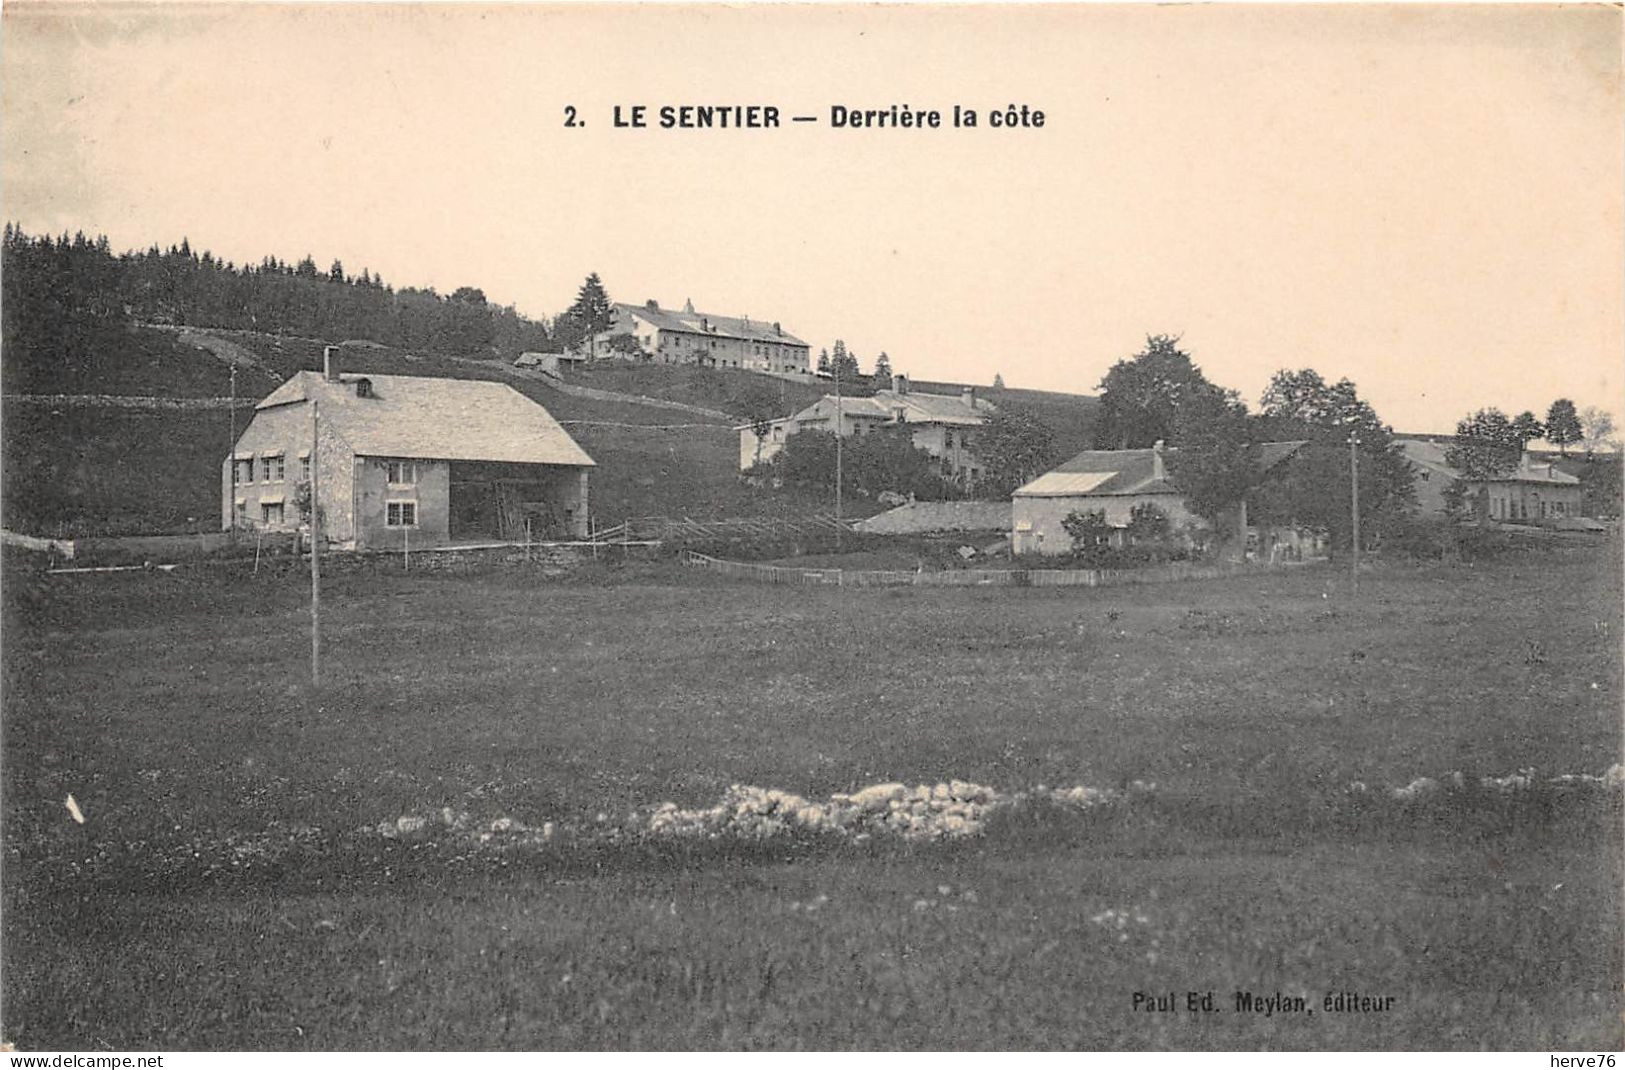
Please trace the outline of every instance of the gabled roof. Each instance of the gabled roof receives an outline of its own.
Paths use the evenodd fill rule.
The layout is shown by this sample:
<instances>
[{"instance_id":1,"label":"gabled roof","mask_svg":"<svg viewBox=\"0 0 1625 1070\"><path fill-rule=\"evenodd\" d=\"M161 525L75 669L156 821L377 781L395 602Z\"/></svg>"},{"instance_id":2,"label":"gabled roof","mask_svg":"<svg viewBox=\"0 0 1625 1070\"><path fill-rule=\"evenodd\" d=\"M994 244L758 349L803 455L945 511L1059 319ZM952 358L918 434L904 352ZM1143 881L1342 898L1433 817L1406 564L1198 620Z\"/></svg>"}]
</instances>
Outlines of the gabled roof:
<instances>
[{"instance_id":1,"label":"gabled roof","mask_svg":"<svg viewBox=\"0 0 1625 1070\"><path fill-rule=\"evenodd\" d=\"M1084 451L1015 491L1015 496L1038 497L1173 494L1182 493L1167 475L1166 461L1177 453L1176 448L1164 450L1165 470L1163 478L1156 478L1154 449L1104 450ZM1260 445L1260 465L1266 471L1283 462L1306 443L1301 441L1264 443Z\"/></svg>"},{"instance_id":2,"label":"gabled roof","mask_svg":"<svg viewBox=\"0 0 1625 1070\"><path fill-rule=\"evenodd\" d=\"M958 395L933 394L910 391L900 393L894 390L880 390L875 393L873 400L891 414L902 408L904 423L934 423L973 426L981 424L988 415L996 411L996 406L983 399Z\"/></svg>"},{"instance_id":3,"label":"gabled roof","mask_svg":"<svg viewBox=\"0 0 1625 1070\"><path fill-rule=\"evenodd\" d=\"M842 417L880 419L888 419L891 415L891 410L877 405L874 398L864 397L843 396L838 399L835 395L823 395L820 399L796 414L795 419L806 420L825 416L834 417L838 404Z\"/></svg>"},{"instance_id":4,"label":"gabled roof","mask_svg":"<svg viewBox=\"0 0 1625 1070\"><path fill-rule=\"evenodd\" d=\"M1561 485L1577 485L1583 481L1555 466L1556 462L1532 460L1528 453L1523 453L1517 468L1506 475L1491 479L1472 482L1519 482ZM1462 473L1448 465L1444 457L1448 442L1422 438L1395 438L1405 456L1413 464L1457 478L1462 478Z\"/></svg>"},{"instance_id":5,"label":"gabled roof","mask_svg":"<svg viewBox=\"0 0 1625 1070\"><path fill-rule=\"evenodd\" d=\"M314 400L319 402L322 423L349 444L356 455L461 461L486 461L590 467L594 462L543 407L506 384L488 381L389 375L342 375L337 383L327 381L320 372L300 371L256 405L257 410ZM357 397L355 384L360 379L370 380L372 397Z\"/></svg>"},{"instance_id":6,"label":"gabled roof","mask_svg":"<svg viewBox=\"0 0 1625 1070\"><path fill-rule=\"evenodd\" d=\"M661 329L763 342L804 346L809 344L787 331L776 331L772 322L669 309L644 305L617 303L614 308L625 313L635 315Z\"/></svg>"}]
</instances>

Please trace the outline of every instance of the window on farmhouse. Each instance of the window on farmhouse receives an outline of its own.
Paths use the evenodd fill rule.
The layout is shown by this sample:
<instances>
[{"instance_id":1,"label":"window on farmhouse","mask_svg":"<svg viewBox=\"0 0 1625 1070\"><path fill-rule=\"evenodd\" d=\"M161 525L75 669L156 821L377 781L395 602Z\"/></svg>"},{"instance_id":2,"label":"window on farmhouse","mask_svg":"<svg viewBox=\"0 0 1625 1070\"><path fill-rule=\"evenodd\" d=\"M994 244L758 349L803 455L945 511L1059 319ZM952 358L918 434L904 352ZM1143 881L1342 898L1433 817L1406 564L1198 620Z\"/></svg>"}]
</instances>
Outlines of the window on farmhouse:
<instances>
[{"instance_id":1,"label":"window on farmhouse","mask_svg":"<svg viewBox=\"0 0 1625 1070\"><path fill-rule=\"evenodd\" d=\"M301 471L301 481L309 483L311 476L311 461L308 455L300 459Z\"/></svg>"},{"instance_id":2,"label":"window on farmhouse","mask_svg":"<svg viewBox=\"0 0 1625 1070\"><path fill-rule=\"evenodd\" d=\"M241 484L253 483L253 459L240 459L235 462L236 468L236 483Z\"/></svg>"},{"instance_id":3,"label":"window on farmhouse","mask_svg":"<svg viewBox=\"0 0 1625 1070\"><path fill-rule=\"evenodd\" d=\"M390 485L414 485L417 481L417 473L415 461L392 461L387 463L388 474L386 479Z\"/></svg>"},{"instance_id":4,"label":"window on farmhouse","mask_svg":"<svg viewBox=\"0 0 1625 1070\"><path fill-rule=\"evenodd\" d=\"M416 502L388 502L386 508L386 527L416 527Z\"/></svg>"},{"instance_id":5,"label":"window on farmhouse","mask_svg":"<svg viewBox=\"0 0 1625 1070\"><path fill-rule=\"evenodd\" d=\"M266 525L282 525L284 517L284 507L282 502L262 503L262 523Z\"/></svg>"}]
</instances>

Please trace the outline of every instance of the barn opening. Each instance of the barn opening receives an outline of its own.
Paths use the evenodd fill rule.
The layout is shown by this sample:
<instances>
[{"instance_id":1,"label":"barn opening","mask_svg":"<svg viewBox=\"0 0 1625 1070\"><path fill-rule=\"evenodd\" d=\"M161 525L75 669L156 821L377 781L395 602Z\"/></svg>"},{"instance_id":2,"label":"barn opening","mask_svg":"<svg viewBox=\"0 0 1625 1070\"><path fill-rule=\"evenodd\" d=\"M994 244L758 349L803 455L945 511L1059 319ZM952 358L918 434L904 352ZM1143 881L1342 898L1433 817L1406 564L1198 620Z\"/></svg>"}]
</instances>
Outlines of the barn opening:
<instances>
[{"instance_id":1,"label":"barn opening","mask_svg":"<svg viewBox=\"0 0 1625 1070\"><path fill-rule=\"evenodd\" d=\"M580 468L495 462L452 462L450 473L449 534L454 541L534 541L567 540L575 537L579 497Z\"/></svg>"}]
</instances>

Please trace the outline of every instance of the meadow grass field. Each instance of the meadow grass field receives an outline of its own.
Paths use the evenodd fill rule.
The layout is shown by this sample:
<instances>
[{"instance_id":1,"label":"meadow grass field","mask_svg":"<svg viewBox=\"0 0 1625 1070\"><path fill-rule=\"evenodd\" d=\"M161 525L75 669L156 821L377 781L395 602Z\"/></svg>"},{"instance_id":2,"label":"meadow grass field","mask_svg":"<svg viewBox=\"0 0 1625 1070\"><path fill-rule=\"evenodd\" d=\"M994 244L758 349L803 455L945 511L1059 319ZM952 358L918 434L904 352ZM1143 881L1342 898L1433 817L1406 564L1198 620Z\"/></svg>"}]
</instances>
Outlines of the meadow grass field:
<instances>
[{"instance_id":1,"label":"meadow grass field","mask_svg":"<svg viewBox=\"0 0 1625 1070\"><path fill-rule=\"evenodd\" d=\"M1351 592L1341 571L1311 567L1215 581L1104 589L793 589L725 582L664 562L593 567L575 574L364 572L328 580L324 687L308 686L307 586L301 574L218 569L46 578L11 571L5 586L5 1039L25 1049L714 1047L1443 1048L1618 1049L1622 1039L1619 791L1471 791L1485 777L1599 774L1620 760L1620 580L1618 544L1559 547L1470 564L1382 565ZM658 803L704 808L739 783L822 797L886 781L933 784L958 778L1013 794L1086 784L1127 800L1093 809L1013 808L973 835L945 841L791 835L670 841L640 833ZM1459 772L1468 789L1395 800L1391 789ZM1346 991L1379 1001L1384 1010L1335 1010L1324 997ZM513 822L546 835L491 839Z\"/></svg>"}]
</instances>

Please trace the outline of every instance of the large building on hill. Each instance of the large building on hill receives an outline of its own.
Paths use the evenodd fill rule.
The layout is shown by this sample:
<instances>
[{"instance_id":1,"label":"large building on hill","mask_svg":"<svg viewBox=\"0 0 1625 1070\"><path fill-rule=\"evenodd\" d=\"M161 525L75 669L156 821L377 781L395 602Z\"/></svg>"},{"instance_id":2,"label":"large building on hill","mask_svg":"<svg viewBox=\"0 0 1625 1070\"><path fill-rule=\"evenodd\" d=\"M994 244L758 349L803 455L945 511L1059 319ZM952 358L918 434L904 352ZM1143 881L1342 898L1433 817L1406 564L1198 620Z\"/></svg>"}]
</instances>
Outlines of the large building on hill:
<instances>
[{"instance_id":1,"label":"large building on hill","mask_svg":"<svg viewBox=\"0 0 1625 1070\"><path fill-rule=\"evenodd\" d=\"M1486 496L1486 515L1493 520L1511 522L1551 520L1582 516L1584 489L1581 479L1562 470L1554 460L1537 460L1525 451L1515 468L1502 477L1486 480L1461 480L1465 502L1480 494ZM1419 508L1425 515L1447 512L1447 491L1463 475L1444 460L1449 440L1442 437L1396 436L1395 440L1415 472L1414 485Z\"/></svg>"},{"instance_id":2,"label":"large building on hill","mask_svg":"<svg viewBox=\"0 0 1625 1070\"><path fill-rule=\"evenodd\" d=\"M1110 527L1126 529L1137 506L1154 506L1166 517L1172 530L1207 527L1207 522L1189 509L1184 495L1171 480L1166 462L1169 453L1160 441L1149 449L1087 450L1015 490L1012 497L1012 551L1017 554L1032 553L1054 555L1071 553L1073 546L1063 522L1073 512L1100 512ZM1276 467L1302 447L1304 442L1273 442L1260 445L1260 463L1265 472ZM1246 509L1244 501L1233 517L1226 519L1225 528L1246 527Z\"/></svg>"},{"instance_id":3,"label":"large building on hill","mask_svg":"<svg viewBox=\"0 0 1625 1070\"><path fill-rule=\"evenodd\" d=\"M740 426L740 470L771 461L790 436L804 430L821 430L848 436L871 434L884 428L907 427L913 444L937 459L942 476L973 485L982 472L974 450L975 431L996 408L968 386L955 396L911 391L906 376L894 376L892 389L881 390L868 397L840 397L828 394L795 414L762 425L750 424Z\"/></svg>"},{"instance_id":4,"label":"large building on hill","mask_svg":"<svg viewBox=\"0 0 1625 1070\"><path fill-rule=\"evenodd\" d=\"M544 408L504 383L390 375L340 374L330 366L322 372L300 371L261 401L222 468L222 527L292 533L305 523L313 474L326 541L346 549L398 549L465 542L570 539L588 535L588 473L595 463ZM313 438L312 406L319 412L319 440Z\"/></svg>"},{"instance_id":5,"label":"large building on hill","mask_svg":"<svg viewBox=\"0 0 1625 1070\"><path fill-rule=\"evenodd\" d=\"M663 308L652 300L642 305L614 304L611 327L596 338L593 352L600 357L609 353L608 339L629 334L636 342L643 357L653 362L747 369L778 373L810 374L809 345L774 322L696 312L690 300L681 311Z\"/></svg>"}]
</instances>

